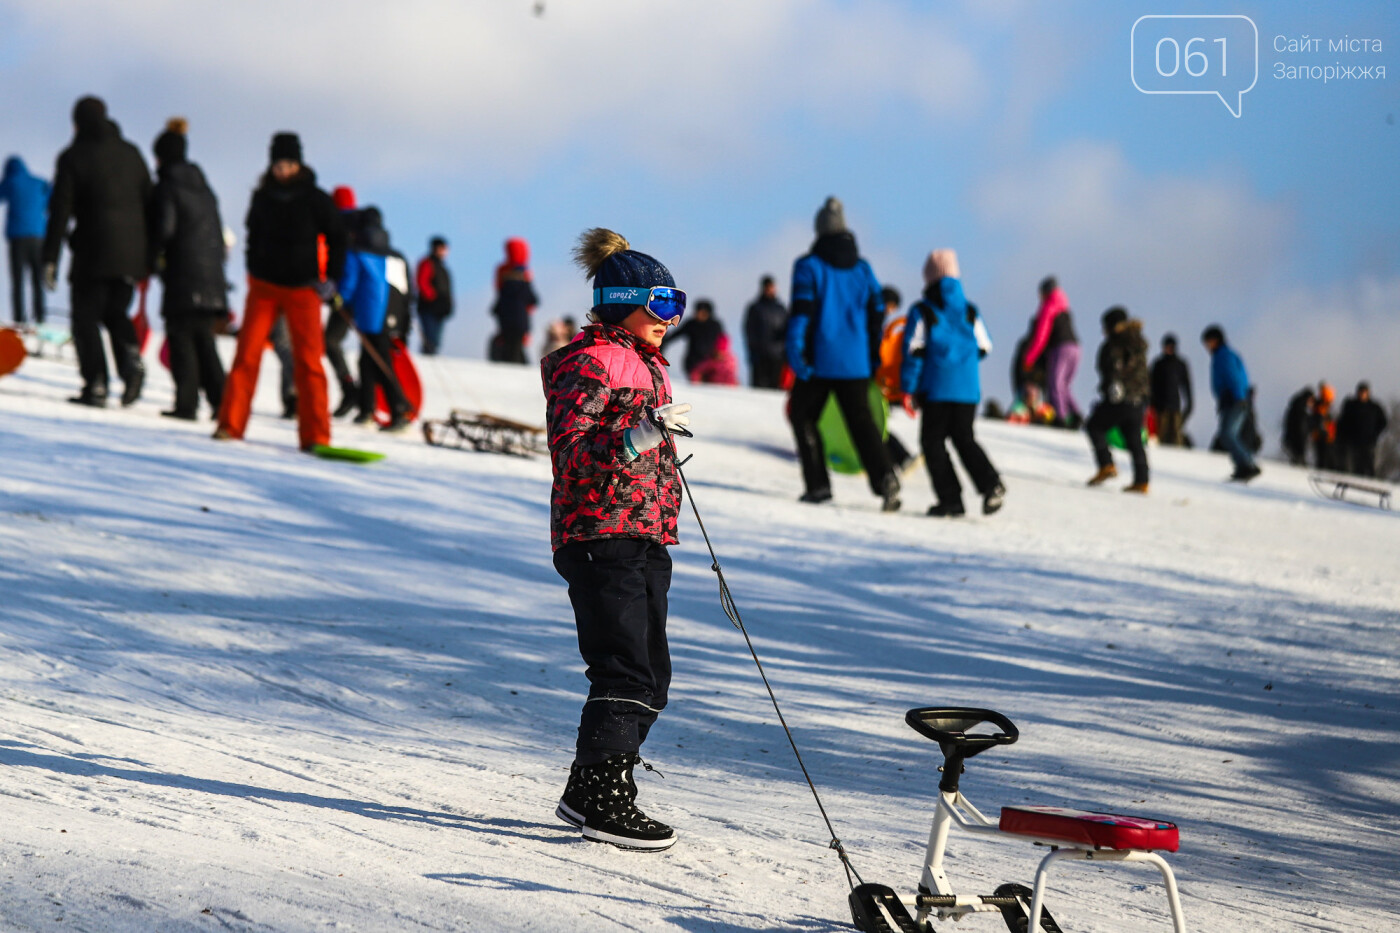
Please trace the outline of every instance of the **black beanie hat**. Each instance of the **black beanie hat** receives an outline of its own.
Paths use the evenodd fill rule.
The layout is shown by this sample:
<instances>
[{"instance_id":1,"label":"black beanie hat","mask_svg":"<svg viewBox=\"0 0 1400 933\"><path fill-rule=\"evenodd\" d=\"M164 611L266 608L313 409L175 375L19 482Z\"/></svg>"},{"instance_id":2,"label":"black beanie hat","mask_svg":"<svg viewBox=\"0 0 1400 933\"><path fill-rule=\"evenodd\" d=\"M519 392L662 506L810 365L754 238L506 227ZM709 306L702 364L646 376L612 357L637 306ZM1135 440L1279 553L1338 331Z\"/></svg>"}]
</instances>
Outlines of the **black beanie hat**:
<instances>
[{"instance_id":1,"label":"black beanie hat","mask_svg":"<svg viewBox=\"0 0 1400 933\"><path fill-rule=\"evenodd\" d=\"M1128 320L1128 312L1121 306L1113 306L1104 313L1101 318L1103 327L1106 332L1112 332Z\"/></svg>"},{"instance_id":2,"label":"black beanie hat","mask_svg":"<svg viewBox=\"0 0 1400 933\"><path fill-rule=\"evenodd\" d=\"M78 100L74 107L72 115L73 122L79 130L89 130L99 127L107 118L107 110L104 100L94 96L87 96Z\"/></svg>"},{"instance_id":3,"label":"black beanie hat","mask_svg":"<svg viewBox=\"0 0 1400 933\"><path fill-rule=\"evenodd\" d=\"M575 260L592 280L595 288L618 287L650 288L659 286L676 287L672 275L664 265L649 255L631 250L628 241L619 234L603 228L595 228L584 232L574 252ZM628 304L606 304L593 307L592 312L597 321L614 324L620 323L640 306Z\"/></svg>"},{"instance_id":4,"label":"black beanie hat","mask_svg":"<svg viewBox=\"0 0 1400 933\"><path fill-rule=\"evenodd\" d=\"M164 131L155 140L153 150L159 162L167 165L185 162L187 157L187 120L177 117L169 120Z\"/></svg>"},{"instance_id":5,"label":"black beanie hat","mask_svg":"<svg viewBox=\"0 0 1400 933\"><path fill-rule=\"evenodd\" d=\"M290 160L298 163L302 163L302 150L301 143L297 134L290 132L278 132L272 139L270 150L270 161Z\"/></svg>"},{"instance_id":6,"label":"black beanie hat","mask_svg":"<svg viewBox=\"0 0 1400 933\"><path fill-rule=\"evenodd\" d=\"M1209 325L1203 332L1201 336L1202 342L1214 341L1218 341L1223 344L1225 343L1225 337L1222 328L1218 325Z\"/></svg>"}]
</instances>

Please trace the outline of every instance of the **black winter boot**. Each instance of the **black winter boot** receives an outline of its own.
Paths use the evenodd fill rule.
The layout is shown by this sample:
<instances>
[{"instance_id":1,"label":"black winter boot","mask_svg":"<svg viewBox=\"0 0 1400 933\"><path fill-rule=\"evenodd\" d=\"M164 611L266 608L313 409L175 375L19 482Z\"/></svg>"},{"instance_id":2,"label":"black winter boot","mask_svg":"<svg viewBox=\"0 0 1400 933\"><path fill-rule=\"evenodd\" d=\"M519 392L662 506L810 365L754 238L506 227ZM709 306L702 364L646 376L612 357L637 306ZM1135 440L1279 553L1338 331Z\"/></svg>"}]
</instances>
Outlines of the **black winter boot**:
<instances>
[{"instance_id":1,"label":"black winter boot","mask_svg":"<svg viewBox=\"0 0 1400 933\"><path fill-rule=\"evenodd\" d=\"M671 827L648 817L634 805L637 791L632 772L640 757L625 752L593 765L572 765L569 781L556 809L556 815L564 821L581 828L584 839L608 843L621 848L652 851L667 849L676 842L676 834Z\"/></svg>"},{"instance_id":2,"label":"black winter boot","mask_svg":"<svg viewBox=\"0 0 1400 933\"><path fill-rule=\"evenodd\" d=\"M333 413L333 417L340 418L350 413L358 403L359 390L357 384L353 380L341 382L342 394L342 400Z\"/></svg>"},{"instance_id":3,"label":"black winter boot","mask_svg":"<svg viewBox=\"0 0 1400 933\"><path fill-rule=\"evenodd\" d=\"M124 387L121 399L121 407L130 407L140 398L145 378L145 368L138 355L135 360L129 365L124 381Z\"/></svg>"}]
</instances>

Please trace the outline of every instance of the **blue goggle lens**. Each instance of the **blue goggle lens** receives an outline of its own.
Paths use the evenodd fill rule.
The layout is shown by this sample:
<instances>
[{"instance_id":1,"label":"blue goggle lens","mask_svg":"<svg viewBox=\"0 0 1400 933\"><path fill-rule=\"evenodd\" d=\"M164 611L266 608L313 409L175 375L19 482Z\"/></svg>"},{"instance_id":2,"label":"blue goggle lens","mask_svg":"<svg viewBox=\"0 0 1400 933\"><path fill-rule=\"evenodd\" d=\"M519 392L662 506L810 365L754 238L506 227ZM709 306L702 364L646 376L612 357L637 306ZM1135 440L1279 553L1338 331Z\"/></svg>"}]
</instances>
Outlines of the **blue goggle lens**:
<instances>
[{"instance_id":1,"label":"blue goggle lens","mask_svg":"<svg viewBox=\"0 0 1400 933\"><path fill-rule=\"evenodd\" d=\"M680 289L668 287L656 287L651 290L649 299L645 305L651 315L664 322L673 323L680 320L686 310L686 293Z\"/></svg>"}]
</instances>

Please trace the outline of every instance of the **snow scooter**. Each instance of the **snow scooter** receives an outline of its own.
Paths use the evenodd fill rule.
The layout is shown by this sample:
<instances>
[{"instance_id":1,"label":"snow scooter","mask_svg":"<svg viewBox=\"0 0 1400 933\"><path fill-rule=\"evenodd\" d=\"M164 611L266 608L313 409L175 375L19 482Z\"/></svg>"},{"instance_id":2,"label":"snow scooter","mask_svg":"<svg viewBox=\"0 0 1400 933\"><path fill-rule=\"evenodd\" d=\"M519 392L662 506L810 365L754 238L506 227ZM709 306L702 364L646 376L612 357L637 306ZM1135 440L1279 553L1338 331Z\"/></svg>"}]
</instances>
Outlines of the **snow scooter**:
<instances>
[{"instance_id":1,"label":"snow scooter","mask_svg":"<svg viewBox=\"0 0 1400 933\"><path fill-rule=\"evenodd\" d=\"M1061 933L1061 928L1045 909L1043 899L1048 872L1055 862L1068 859L1110 863L1148 863L1159 869L1165 883L1175 933L1186 933L1174 873L1158 852L1178 850L1178 828L1171 822L1043 806L1003 807L998 823L986 818L958 789L966 760L992 747L1016 743L1019 731L1007 717L988 709L927 707L908 710L905 720L916 732L938 743L944 758L939 797L917 895L903 898L886 885L862 883L848 895L854 924L863 933L934 933L933 919L958 921L971 914L999 912L1012 933ZM976 835L1016 837L1051 849L1038 866L1033 890L1018 884L1003 884L990 895L956 894L944 870L944 856L949 833L954 827ZM985 734L969 731L989 722L995 730Z\"/></svg>"}]
</instances>

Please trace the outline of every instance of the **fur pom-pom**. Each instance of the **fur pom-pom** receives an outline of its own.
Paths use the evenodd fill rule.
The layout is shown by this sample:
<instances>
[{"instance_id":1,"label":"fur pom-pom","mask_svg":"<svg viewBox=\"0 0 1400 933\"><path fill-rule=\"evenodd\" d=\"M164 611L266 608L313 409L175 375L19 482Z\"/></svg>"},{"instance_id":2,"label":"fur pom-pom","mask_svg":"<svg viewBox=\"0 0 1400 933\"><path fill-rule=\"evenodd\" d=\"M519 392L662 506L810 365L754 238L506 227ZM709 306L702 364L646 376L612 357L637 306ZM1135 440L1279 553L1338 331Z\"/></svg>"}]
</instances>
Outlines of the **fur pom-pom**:
<instances>
[{"instance_id":1,"label":"fur pom-pom","mask_svg":"<svg viewBox=\"0 0 1400 933\"><path fill-rule=\"evenodd\" d=\"M180 117L172 117L167 122L165 129L169 132L186 135L188 130L188 122L186 118Z\"/></svg>"},{"instance_id":2,"label":"fur pom-pom","mask_svg":"<svg viewBox=\"0 0 1400 933\"><path fill-rule=\"evenodd\" d=\"M605 228L592 228L581 235L578 243L573 252L574 261L584 270L587 278L594 278L605 261L612 256L630 249L630 244L622 235Z\"/></svg>"}]
</instances>

